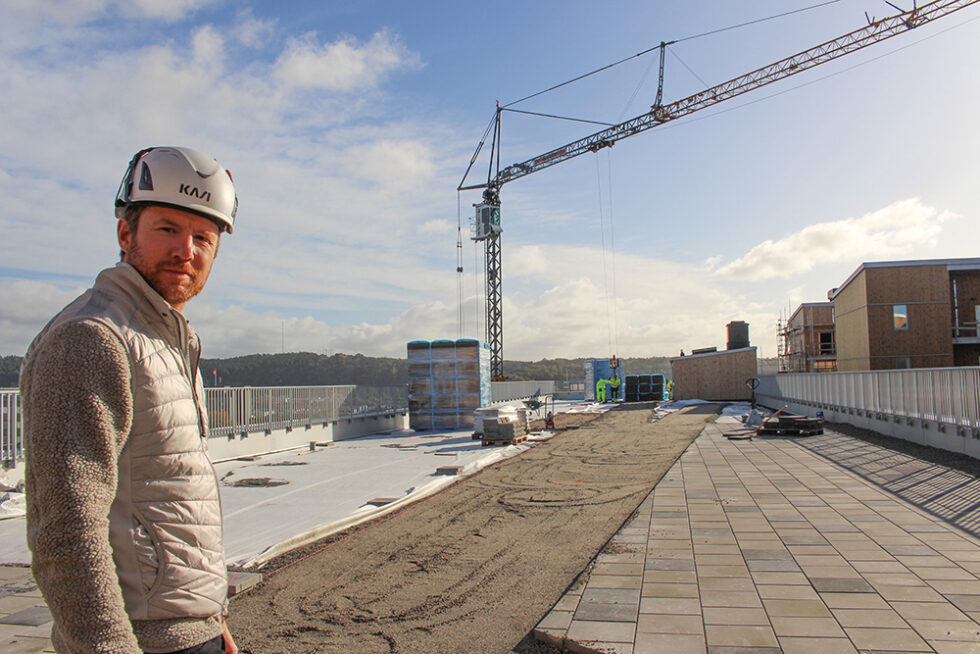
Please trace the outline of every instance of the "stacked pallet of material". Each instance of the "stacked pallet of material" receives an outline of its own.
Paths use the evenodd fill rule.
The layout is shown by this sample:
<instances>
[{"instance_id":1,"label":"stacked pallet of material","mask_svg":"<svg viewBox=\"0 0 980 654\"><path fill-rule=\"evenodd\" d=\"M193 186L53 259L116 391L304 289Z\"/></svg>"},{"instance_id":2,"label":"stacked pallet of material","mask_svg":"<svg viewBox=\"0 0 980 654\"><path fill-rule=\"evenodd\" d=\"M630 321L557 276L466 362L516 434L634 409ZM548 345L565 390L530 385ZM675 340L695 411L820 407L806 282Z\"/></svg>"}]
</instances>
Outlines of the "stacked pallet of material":
<instances>
[{"instance_id":1,"label":"stacked pallet of material","mask_svg":"<svg viewBox=\"0 0 980 654\"><path fill-rule=\"evenodd\" d=\"M653 374L645 374L627 375L625 379L625 391L624 398L626 402L636 402L661 401L666 398L664 394L665 386L665 379L662 374L657 373Z\"/></svg>"},{"instance_id":2,"label":"stacked pallet of material","mask_svg":"<svg viewBox=\"0 0 980 654\"><path fill-rule=\"evenodd\" d=\"M434 429L457 429L473 426L473 410L489 405L491 393L489 346L472 339L459 340L413 341L408 344L408 372L410 427L417 430Z\"/></svg>"},{"instance_id":3,"label":"stacked pallet of material","mask_svg":"<svg viewBox=\"0 0 980 654\"><path fill-rule=\"evenodd\" d=\"M524 415L515 407L505 406L498 409L495 417L485 417L482 422L482 444L487 445L500 443L513 444L522 442L526 439L527 429L526 425L527 419L525 410Z\"/></svg>"},{"instance_id":4,"label":"stacked pallet of material","mask_svg":"<svg viewBox=\"0 0 980 654\"><path fill-rule=\"evenodd\" d=\"M431 345L429 341L413 341L408 343L407 366L409 409L409 424L411 429L416 430L433 429L432 367L431 356Z\"/></svg>"},{"instance_id":5,"label":"stacked pallet of material","mask_svg":"<svg viewBox=\"0 0 980 654\"><path fill-rule=\"evenodd\" d=\"M455 429L458 424L458 398L456 365L455 342L451 340L434 340L431 345L433 392L433 428L438 429Z\"/></svg>"},{"instance_id":6,"label":"stacked pallet of material","mask_svg":"<svg viewBox=\"0 0 980 654\"><path fill-rule=\"evenodd\" d=\"M811 418L804 416L788 414L780 414L763 423L757 430L757 435L804 436L823 434L823 419L818 417Z\"/></svg>"},{"instance_id":7,"label":"stacked pallet of material","mask_svg":"<svg viewBox=\"0 0 980 654\"><path fill-rule=\"evenodd\" d=\"M474 339L460 339L455 342L457 385L457 415L459 427L472 427L474 423L474 410L491 405L490 356L489 346Z\"/></svg>"}]
</instances>

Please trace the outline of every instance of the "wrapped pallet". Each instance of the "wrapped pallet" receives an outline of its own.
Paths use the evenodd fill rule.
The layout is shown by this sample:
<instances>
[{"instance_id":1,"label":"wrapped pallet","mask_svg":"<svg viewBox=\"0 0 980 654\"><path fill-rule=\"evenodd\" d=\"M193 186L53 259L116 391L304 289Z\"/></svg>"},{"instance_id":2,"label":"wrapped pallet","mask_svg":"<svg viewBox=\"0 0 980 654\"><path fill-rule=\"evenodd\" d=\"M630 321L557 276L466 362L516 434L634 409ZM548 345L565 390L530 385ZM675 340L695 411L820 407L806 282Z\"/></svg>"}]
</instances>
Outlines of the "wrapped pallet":
<instances>
[{"instance_id":1,"label":"wrapped pallet","mask_svg":"<svg viewBox=\"0 0 980 654\"><path fill-rule=\"evenodd\" d=\"M460 429L474 426L474 409L489 406L491 399L491 388L489 372L489 346L472 339L446 340L433 341L413 341L408 344L408 383L410 418L410 426L414 429Z\"/></svg>"}]
</instances>

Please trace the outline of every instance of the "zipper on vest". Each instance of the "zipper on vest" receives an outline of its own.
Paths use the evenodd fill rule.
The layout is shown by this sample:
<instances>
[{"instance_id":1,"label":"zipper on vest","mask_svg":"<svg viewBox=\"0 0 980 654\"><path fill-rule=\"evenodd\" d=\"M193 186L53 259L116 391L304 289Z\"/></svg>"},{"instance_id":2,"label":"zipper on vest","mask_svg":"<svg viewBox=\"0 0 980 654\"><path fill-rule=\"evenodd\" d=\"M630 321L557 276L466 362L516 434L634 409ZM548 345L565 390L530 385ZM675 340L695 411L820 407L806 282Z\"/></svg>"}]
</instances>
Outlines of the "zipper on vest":
<instances>
[{"instance_id":1,"label":"zipper on vest","mask_svg":"<svg viewBox=\"0 0 980 654\"><path fill-rule=\"evenodd\" d=\"M178 327L181 356L184 365L185 373L189 379L198 419L199 427L199 433L202 440L206 437L207 428L204 422L203 413L201 409L201 405L202 399L198 396L197 381L197 376L199 360L199 353L196 361L190 362L190 347L188 334L188 330L184 317L178 312L174 311L173 315L176 320Z\"/></svg>"}]
</instances>

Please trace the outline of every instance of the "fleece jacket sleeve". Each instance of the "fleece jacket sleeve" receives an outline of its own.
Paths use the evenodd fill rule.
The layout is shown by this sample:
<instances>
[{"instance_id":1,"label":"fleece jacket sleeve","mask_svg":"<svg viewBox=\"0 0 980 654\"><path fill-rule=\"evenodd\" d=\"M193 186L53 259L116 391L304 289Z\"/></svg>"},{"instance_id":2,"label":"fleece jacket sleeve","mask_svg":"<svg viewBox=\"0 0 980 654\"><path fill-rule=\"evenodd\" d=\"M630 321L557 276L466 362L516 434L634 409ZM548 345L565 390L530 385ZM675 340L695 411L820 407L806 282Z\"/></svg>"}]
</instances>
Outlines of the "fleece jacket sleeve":
<instances>
[{"instance_id":1,"label":"fleece jacket sleeve","mask_svg":"<svg viewBox=\"0 0 980 654\"><path fill-rule=\"evenodd\" d=\"M95 320L67 324L48 334L30 356L22 378L26 439L27 525L33 572L54 619L52 638L58 652L131 654L141 652L125 609L109 541L109 512L117 487L119 453L124 445L132 423L131 373L127 354L115 332Z\"/></svg>"}]
</instances>

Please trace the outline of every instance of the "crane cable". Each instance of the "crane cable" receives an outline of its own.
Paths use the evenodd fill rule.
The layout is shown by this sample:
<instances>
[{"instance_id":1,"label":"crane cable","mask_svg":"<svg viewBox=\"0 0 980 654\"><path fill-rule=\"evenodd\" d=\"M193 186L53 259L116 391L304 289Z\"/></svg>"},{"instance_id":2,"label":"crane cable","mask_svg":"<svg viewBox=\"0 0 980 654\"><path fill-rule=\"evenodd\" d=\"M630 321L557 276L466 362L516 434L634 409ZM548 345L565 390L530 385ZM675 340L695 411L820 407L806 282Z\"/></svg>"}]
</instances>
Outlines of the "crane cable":
<instances>
[{"instance_id":1,"label":"crane cable","mask_svg":"<svg viewBox=\"0 0 980 654\"><path fill-rule=\"evenodd\" d=\"M457 339L463 338L464 324L465 315L464 312L464 288L463 251L461 225L461 192L457 190L457 243L456 254L457 268L456 272L457 292Z\"/></svg>"},{"instance_id":2,"label":"crane cable","mask_svg":"<svg viewBox=\"0 0 980 654\"><path fill-rule=\"evenodd\" d=\"M480 283L480 265L479 248L475 245L476 241L473 241L474 266L473 267L474 273L473 277L474 291L474 302L477 306L478 311L475 311L475 334L480 337L485 334L482 318L486 315L486 299L481 304Z\"/></svg>"},{"instance_id":3,"label":"crane cable","mask_svg":"<svg viewBox=\"0 0 980 654\"><path fill-rule=\"evenodd\" d=\"M631 60L653 52L660 48L662 44L658 44L637 53L552 86L548 88L531 94L500 106L500 108L504 109L547 93L596 74L610 69ZM803 12L840 2L840 0L826 0L826 1L798 9L713 30L665 42L665 45L670 45L752 25Z\"/></svg>"},{"instance_id":4,"label":"crane cable","mask_svg":"<svg viewBox=\"0 0 980 654\"><path fill-rule=\"evenodd\" d=\"M605 234L605 222L603 208L599 154L596 151L596 168L597 190L600 225L600 231L602 254L604 290L606 310L607 334L608 347L610 355L616 354L613 341L618 348L618 326L614 322L612 315L615 312L610 310L610 295L609 266L607 262L607 252ZM611 200L611 194L609 198L610 212L610 257L612 261L612 301L614 308L616 303L615 276L615 258L614 235L612 223Z\"/></svg>"},{"instance_id":5,"label":"crane cable","mask_svg":"<svg viewBox=\"0 0 980 654\"><path fill-rule=\"evenodd\" d=\"M618 308L617 275L614 223L613 204L613 193L612 180L611 151L606 154L607 161L608 193L608 200L610 232L610 240L612 255L612 280L613 302L613 328L614 346L613 355L619 353L618 336Z\"/></svg>"},{"instance_id":6,"label":"crane cable","mask_svg":"<svg viewBox=\"0 0 980 654\"><path fill-rule=\"evenodd\" d=\"M465 318L465 277L463 263L463 252L461 222L461 198L462 192L457 189L457 332L457 338L462 338L466 329ZM480 305L481 295L479 291L480 281L479 249L474 244L473 251L474 256L473 269L473 300L476 305L474 313L474 332L478 337L482 332L482 325L480 319L482 313Z\"/></svg>"}]
</instances>

